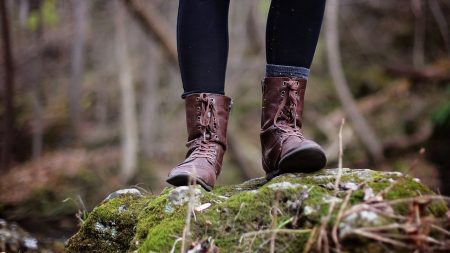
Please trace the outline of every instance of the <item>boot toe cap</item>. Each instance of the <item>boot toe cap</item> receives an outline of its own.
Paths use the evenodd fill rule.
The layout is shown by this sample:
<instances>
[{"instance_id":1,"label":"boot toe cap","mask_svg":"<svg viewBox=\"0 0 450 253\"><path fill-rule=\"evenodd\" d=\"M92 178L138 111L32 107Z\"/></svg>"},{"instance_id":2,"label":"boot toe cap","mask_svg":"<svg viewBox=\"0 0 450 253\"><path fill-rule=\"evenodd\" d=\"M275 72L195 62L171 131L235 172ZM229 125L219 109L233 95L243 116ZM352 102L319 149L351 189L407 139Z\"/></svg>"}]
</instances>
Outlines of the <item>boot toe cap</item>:
<instances>
[{"instance_id":1,"label":"boot toe cap","mask_svg":"<svg viewBox=\"0 0 450 253\"><path fill-rule=\"evenodd\" d=\"M189 185L195 183L199 184L207 190L211 190L214 186L216 179L215 173L213 169L202 166L181 165L171 170L166 180L170 184L176 186Z\"/></svg>"}]
</instances>

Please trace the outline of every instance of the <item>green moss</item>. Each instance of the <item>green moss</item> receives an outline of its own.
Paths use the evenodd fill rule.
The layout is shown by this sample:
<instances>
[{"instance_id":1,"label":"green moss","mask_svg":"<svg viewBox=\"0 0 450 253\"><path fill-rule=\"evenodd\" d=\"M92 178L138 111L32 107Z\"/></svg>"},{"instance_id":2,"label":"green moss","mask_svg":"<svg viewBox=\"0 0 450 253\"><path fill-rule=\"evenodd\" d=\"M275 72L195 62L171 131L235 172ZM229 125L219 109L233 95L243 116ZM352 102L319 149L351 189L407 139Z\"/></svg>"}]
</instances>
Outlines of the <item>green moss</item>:
<instances>
[{"instance_id":1,"label":"green moss","mask_svg":"<svg viewBox=\"0 0 450 253\"><path fill-rule=\"evenodd\" d=\"M176 239L182 237L182 234L185 223L183 217L175 217L168 219L163 222L156 225L150 229L149 229L146 240L144 242L139 248L138 252L145 252L145 253L154 251L155 252L169 252Z\"/></svg>"},{"instance_id":2,"label":"green moss","mask_svg":"<svg viewBox=\"0 0 450 253\"><path fill-rule=\"evenodd\" d=\"M129 244L135 233L135 225L137 221L138 214L146 201L150 201L151 197L143 198L139 198L129 195L125 195L121 197L113 199L95 208L89 215L79 232L69 239L67 248L69 252L124 252L129 248Z\"/></svg>"},{"instance_id":3,"label":"green moss","mask_svg":"<svg viewBox=\"0 0 450 253\"><path fill-rule=\"evenodd\" d=\"M273 227L271 211L276 204L279 209L276 226L288 231L276 234L276 248L285 252L298 252L302 250L310 235L309 229L318 224L328 212L329 205L334 195L334 190L323 187L326 183L335 183L336 170L327 170L312 174L288 174L277 177L267 183L265 179L254 179L238 185L219 187L210 192L202 191L201 204L208 203L212 205L201 212L197 210L191 224L189 238L191 242L212 238L222 252L238 252L249 251L268 252L271 233L266 232ZM69 252L124 252L128 251L147 252L169 252L177 239L182 237L187 209L186 205L177 206L171 203L168 198L173 188L166 188L158 197L133 198L129 196L119 197L97 207L91 214L81 229L69 242ZM427 187L402 174L377 172L368 170L351 170L345 169L340 182L352 182L358 184L366 184L374 190L375 194L386 189L392 184L390 178L402 181L393 186L385 195L386 199L391 200L428 194L433 194ZM443 216L447 209L446 204L431 204L429 208L430 213L438 217ZM99 222L109 228L113 227L120 228L122 235L111 236L111 231L100 233L95 227ZM364 193L360 188L351 195L350 204L356 204L363 201ZM341 199L334 210L330 223L332 223L346 193L342 191L337 197ZM116 210L125 203L133 207L128 211L119 213ZM397 211L404 213L408 210L406 205L394 205ZM365 240L358 249L366 249L372 242ZM312 213L304 216L303 211L307 207L311 208ZM293 224L292 219L300 209L297 223ZM178 242L176 248L178 253L182 243ZM291 205L296 201L300 204L296 208ZM357 252L356 248L349 248L349 252ZM307 192L307 198L300 198ZM250 234L258 231L259 235Z\"/></svg>"}]
</instances>

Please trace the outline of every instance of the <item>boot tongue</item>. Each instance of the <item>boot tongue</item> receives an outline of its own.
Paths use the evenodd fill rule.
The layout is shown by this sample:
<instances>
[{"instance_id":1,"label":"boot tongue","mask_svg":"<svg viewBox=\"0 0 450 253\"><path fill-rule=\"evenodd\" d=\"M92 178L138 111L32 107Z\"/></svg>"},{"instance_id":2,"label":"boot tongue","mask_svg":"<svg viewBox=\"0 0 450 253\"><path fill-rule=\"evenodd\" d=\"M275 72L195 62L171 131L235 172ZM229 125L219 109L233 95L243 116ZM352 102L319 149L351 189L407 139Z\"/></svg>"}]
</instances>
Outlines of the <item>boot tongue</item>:
<instances>
[{"instance_id":1,"label":"boot tongue","mask_svg":"<svg viewBox=\"0 0 450 253\"><path fill-rule=\"evenodd\" d=\"M214 124L216 120L215 115L216 110L215 106L214 99L207 96L207 95L203 93L200 95L201 109L200 122L199 122L202 129L204 138L207 132L211 133L216 131L215 126Z\"/></svg>"},{"instance_id":2,"label":"boot tongue","mask_svg":"<svg viewBox=\"0 0 450 253\"><path fill-rule=\"evenodd\" d=\"M218 94L202 93L200 94L196 94L190 95L185 98L186 102L186 115L188 130L188 141L190 142L197 139L213 142L221 145L226 150L226 136L228 116L231 108L231 98Z\"/></svg>"},{"instance_id":3,"label":"boot tongue","mask_svg":"<svg viewBox=\"0 0 450 253\"><path fill-rule=\"evenodd\" d=\"M282 100L278 107L277 113L275 114L274 123L276 125L280 124L284 124L290 126L294 128L301 127L301 123L299 122L298 108L300 100L300 82L295 80L283 81L281 90L281 94Z\"/></svg>"}]
</instances>

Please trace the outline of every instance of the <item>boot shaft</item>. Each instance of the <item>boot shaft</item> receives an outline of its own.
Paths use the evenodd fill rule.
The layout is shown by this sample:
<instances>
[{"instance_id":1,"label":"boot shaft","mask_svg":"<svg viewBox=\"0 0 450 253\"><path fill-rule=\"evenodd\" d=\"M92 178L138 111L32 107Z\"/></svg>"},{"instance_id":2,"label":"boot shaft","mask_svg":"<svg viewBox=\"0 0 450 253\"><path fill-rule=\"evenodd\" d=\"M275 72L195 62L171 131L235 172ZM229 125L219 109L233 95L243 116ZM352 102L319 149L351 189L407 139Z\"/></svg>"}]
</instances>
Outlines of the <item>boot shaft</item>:
<instances>
[{"instance_id":1,"label":"boot shaft","mask_svg":"<svg viewBox=\"0 0 450 253\"><path fill-rule=\"evenodd\" d=\"M232 100L228 97L220 94L202 93L196 93L185 97L186 115L186 119L188 135L188 143L191 141L201 137L205 140L212 141L221 144L225 150L227 145L226 136L229 115L231 108Z\"/></svg>"},{"instance_id":2,"label":"boot shaft","mask_svg":"<svg viewBox=\"0 0 450 253\"><path fill-rule=\"evenodd\" d=\"M231 108L232 99L223 95L207 93L196 93L185 97L186 113L186 119L188 135L188 141L187 145L188 149L185 160L170 171L169 175L166 181L175 186L190 184L193 179L207 190L211 190L215 184L217 177L220 173L224 154L227 146L226 137L228 119Z\"/></svg>"},{"instance_id":3,"label":"boot shaft","mask_svg":"<svg viewBox=\"0 0 450 253\"><path fill-rule=\"evenodd\" d=\"M262 108L261 129L266 129L280 121L284 121L286 123L297 126L301 129L302 123L302 115L304 104L304 97L307 83L306 79L291 77L266 77L262 83L262 91L263 95Z\"/></svg>"}]
</instances>

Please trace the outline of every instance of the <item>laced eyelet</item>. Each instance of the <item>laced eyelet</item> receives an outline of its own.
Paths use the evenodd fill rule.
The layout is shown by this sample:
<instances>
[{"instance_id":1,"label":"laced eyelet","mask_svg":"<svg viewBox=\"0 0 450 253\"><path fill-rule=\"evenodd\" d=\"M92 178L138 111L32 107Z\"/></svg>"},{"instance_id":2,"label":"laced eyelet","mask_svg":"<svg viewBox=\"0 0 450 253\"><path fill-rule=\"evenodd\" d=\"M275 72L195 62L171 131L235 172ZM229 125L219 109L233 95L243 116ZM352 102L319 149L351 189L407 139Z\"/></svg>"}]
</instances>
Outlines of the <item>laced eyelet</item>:
<instances>
[{"instance_id":1,"label":"laced eyelet","mask_svg":"<svg viewBox=\"0 0 450 253\"><path fill-rule=\"evenodd\" d=\"M196 97L196 101L199 101L201 99L198 97Z\"/></svg>"},{"instance_id":2,"label":"laced eyelet","mask_svg":"<svg viewBox=\"0 0 450 253\"><path fill-rule=\"evenodd\" d=\"M285 87L286 85L286 81L283 81L282 86Z\"/></svg>"},{"instance_id":3,"label":"laced eyelet","mask_svg":"<svg viewBox=\"0 0 450 253\"><path fill-rule=\"evenodd\" d=\"M280 92L282 93L281 94L285 95L283 94L285 94L285 90L284 90Z\"/></svg>"},{"instance_id":4,"label":"laced eyelet","mask_svg":"<svg viewBox=\"0 0 450 253\"><path fill-rule=\"evenodd\" d=\"M198 126L197 129L200 130L201 130L201 126Z\"/></svg>"}]
</instances>

